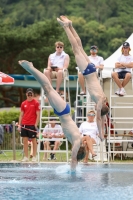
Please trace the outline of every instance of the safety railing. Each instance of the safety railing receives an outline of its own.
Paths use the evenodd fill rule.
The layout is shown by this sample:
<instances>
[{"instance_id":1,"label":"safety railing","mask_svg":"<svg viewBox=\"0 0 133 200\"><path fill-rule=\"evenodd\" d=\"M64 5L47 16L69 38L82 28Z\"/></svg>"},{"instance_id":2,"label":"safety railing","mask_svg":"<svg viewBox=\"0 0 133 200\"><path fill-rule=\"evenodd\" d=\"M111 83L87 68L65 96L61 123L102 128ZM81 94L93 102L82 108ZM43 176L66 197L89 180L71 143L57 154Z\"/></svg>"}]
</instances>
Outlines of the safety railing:
<instances>
[{"instance_id":1,"label":"safety railing","mask_svg":"<svg viewBox=\"0 0 133 200\"><path fill-rule=\"evenodd\" d=\"M15 122L12 122L12 127L13 125L12 132L13 133L4 133L4 137L3 142L0 146L0 161L19 161L22 159L23 153L23 147L21 144L20 139L20 135L16 129ZM131 148L128 149L127 147L129 143L133 144L133 135L125 134L126 135L117 134L113 138L110 136L108 136L107 142L108 146L107 155L108 155L108 159L112 156L110 155L121 154L127 155L129 154L133 154L133 146L131 145L130 144ZM55 139L66 143L65 146L65 150L61 150L61 149L54 151L55 153L64 154L65 152L66 156L66 161L69 162L69 155L68 140L63 138L57 138ZM38 158L38 162L40 162L40 153L49 153L52 151L50 150L40 150L40 142L43 141L51 141L53 140L48 138L38 139L38 153L37 151ZM114 145L114 148L112 148L114 144L116 143L121 143L126 145L126 148L121 150L116 150ZM100 148L100 145L95 145L96 151L98 155L99 150L101 152L105 152L101 149L97 149L97 147ZM101 156L101 159L104 163L104 157L102 158ZM120 140L119 136L123 136L122 140L121 138ZM119 128L117 128L117 130L122 130ZM112 129L110 128L110 130L114 130ZM97 162L97 157L96 160ZM112 147L111 146L112 143Z\"/></svg>"},{"instance_id":2,"label":"safety railing","mask_svg":"<svg viewBox=\"0 0 133 200\"><path fill-rule=\"evenodd\" d=\"M55 150L54 149L54 153L65 153L66 155L66 160L68 164L69 158L69 153L68 146L68 142L67 138L56 138L52 139L48 138L42 138L44 139L39 139L38 142L38 148L37 152L38 156L38 162L40 162L40 153L50 153L53 151L51 150L40 150L40 148L41 142L50 141L56 141L65 142L66 143L65 147L66 145L66 149L64 150L59 150L61 149Z\"/></svg>"},{"instance_id":3,"label":"safety railing","mask_svg":"<svg viewBox=\"0 0 133 200\"><path fill-rule=\"evenodd\" d=\"M126 151L124 151L123 146L124 143L128 144L129 142L133 143L133 139L131 139L132 135L128 135L120 134L116 135L116 133L114 136L110 136L107 138L108 148L109 146L108 155L108 161L110 160L114 160L114 156L117 154L121 154L121 161L122 159L122 154L126 154L125 155L129 154L133 154L133 147L128 150L126 148ZM121 149L122 150L117 150L117 149Z\"/></svg>"},{"instance_id":4,"label":"safety railing","mask_svg":"<svg viewBox=\"0 0 133 200\"><path fill-rule=\"evenodd\" d=\"M22 145L20 143L20 133L17 131L16 130L15 121L14 121L10 124L1 124L1 126L5 127L5 126L7 127L11 125L12 126L12 130L8 131L9 130L5 131L3 128L4 133L3 131L3 140L1 140L0 147L0 161L13 161L22 159L21 157L21 153L23 149Z\"/></svg>"}]
</instances>

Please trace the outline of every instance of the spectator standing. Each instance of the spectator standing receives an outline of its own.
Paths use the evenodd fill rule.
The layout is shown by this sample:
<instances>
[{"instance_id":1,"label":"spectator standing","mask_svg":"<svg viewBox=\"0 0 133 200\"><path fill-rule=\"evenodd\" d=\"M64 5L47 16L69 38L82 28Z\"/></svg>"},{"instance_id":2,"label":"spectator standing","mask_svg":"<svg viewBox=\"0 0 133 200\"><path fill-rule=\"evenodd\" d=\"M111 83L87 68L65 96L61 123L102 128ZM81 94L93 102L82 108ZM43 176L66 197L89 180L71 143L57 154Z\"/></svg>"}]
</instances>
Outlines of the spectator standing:
<instances>
[{"instance_id":1,"label":"spectator standing","mask_svg":"<svg viewBox=\"0 0 133 200\"><path fill-rule=\"evenodd\" d=\"M130 48L130 44L128 42L124 42L122 48L122 55L118 57L118 58L115 64L115 72L112 73L112 76L114 80L118 87L118 88L115 93L116 95L123 96L127 93L126 92L124 88L127 84L129 81L131 77L131 68L133 68L133 55L132 57L129 53L131 49ZM122 83L120 79L124 79L122 81Z\"/></svg>"},{"instance_id":2,"label":"spectator standing","mask_svg":"<svg viewBox=\"0 0 133 200\"><path fill-rule=\"evenodd\" d=\"M55 43L55 46L56 52L52 54L51 53L48 59L48 64L47 68L44 73L46 75L50 82L51 82L52 77L53 78L57 78L56 85L56 90L59 94L60 86L62 81L63 75L63 69L67 69L69 65L69 61L70 61L69 55L64 52L64 43L60 41L59 41ZM57 68L53 68L53 66L55 67Z\"/></svg>"},{"instance_id":3,"label":"spectator standing","mask_svg":"<svg viewBox=\"0 0 133 200\"><path fill-rule=\"evenodd\" d=\"M34 99L34 92L32 88L28 88L26 91L26 95L27 99L23 102L22 102L21 106L21 110L19 118L19 122L18 127L19 131L21 131L21 137L23 137L24 151L24 157L22 161L22 162L26 162L29 161L28 156L28 140L30 137L33 145L33 156L32 161L35 162L36 162L37 144L36 140L37 132L37 127L39 122L40 112L40 107L39 102Z\"/></svg>"}]
</instances>

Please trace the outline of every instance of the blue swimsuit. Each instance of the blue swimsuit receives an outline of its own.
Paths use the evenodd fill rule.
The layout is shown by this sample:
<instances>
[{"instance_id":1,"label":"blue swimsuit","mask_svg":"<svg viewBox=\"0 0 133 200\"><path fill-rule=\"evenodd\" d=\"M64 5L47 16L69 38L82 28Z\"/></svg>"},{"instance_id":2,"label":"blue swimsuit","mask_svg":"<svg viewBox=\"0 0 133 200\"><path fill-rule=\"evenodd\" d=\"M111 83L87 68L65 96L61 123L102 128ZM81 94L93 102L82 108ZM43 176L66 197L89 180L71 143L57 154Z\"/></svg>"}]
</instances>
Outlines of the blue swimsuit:
<instances>
[{"instance_id":1,"label":"blue swimsuit","mask_svg":"<svg viewBox=\"0 0 133 200\"><path fill-rule=\"evenodd\" d=\"M70 113L70 107L67 103L66 105L66 108L61 112L60 113L58 112L54 109L54 113L59 116L60 116Z\"/></svg>"},{"instance_id":2,"label":"blue swimsuit","mask_svg":"<svg viewBox=\"0 0 133 200\"><path fill-rule=\"evenodd\" d=\"M96 69L94 64L93 63L89 63L85 70L81 73L84 75L86 75L96 72Z\"/></svg>"}]
</instances>

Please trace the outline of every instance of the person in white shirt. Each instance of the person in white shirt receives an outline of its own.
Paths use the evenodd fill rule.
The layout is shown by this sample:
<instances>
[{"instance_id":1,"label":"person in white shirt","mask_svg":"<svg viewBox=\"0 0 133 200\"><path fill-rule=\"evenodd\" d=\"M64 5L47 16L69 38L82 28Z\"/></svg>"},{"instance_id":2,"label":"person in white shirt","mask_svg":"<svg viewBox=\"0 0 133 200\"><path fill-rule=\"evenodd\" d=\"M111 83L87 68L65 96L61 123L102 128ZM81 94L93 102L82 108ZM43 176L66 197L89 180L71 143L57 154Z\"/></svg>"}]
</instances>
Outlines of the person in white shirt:
<instances>
[{"instance_id":1,"label":"person in white shirt","mask_svg":"<svg viewBox=\"0 0 133 200\"><path fill-rule=\"evenodd\" d=\"M91 45L90 52L90 56L88 56L88 57L90 61L90 62L94 64L97 70L98 73L98 69L103 70L104 65L104 61L103 57L97 55L98 51L98 47L94 45L92 47ZM81 92L80 95L84 95L86 94L85 83L85 79L82 73L80 72L78 72L78 77L81 88Z\"/></svg>"},{"instance_id":2,"label":"person in white shirt","mask_svg":"<svg viewBox=\"0 0 133 200\"><path fill-rule=\"evenodd\" d=\"M118 58L115 64L115 72L112 73L112 77L117 85L118 87L118 88L115 93L116 95L123 96L126 94L124 87L126 86L129 81L131 77L131 68L133 68L133 55L132 57L129 53L131 49L130 48L130 44L128 42L124 42L123 44L122 51L122 55L118 57ZM120 79L124 79L122 81L122 83Z\"/></svg>"},{"instance_id":3,"label":"person in white shirt","mask_svg":"<svg viewBox=\"0 0 133 200\"><path fill-rule=\"evenodd\" d=\"M98 138L99 133L97 125L95 121L94 122L95 116L95 112L94 110L90 110L87 114L88 119L86 120L88 121L85 121L80 125L79 130L82 135L83 139L82 138L83 143L85 142L86 144L86 138L88 139L88 143L89 144L85 145L86 149L86 155L84 161L86 163L88 162L89 150L92 155L92 158L96 156L95 152L93 150L93 144L95 144L99 143L99 136Z\"/></svg>"},{"instance_id":4,"label":"person in white shirt","mask_svg":"<svg viewBox=\"0 0 133 200\"><path fill-rule=\"evenodd\" d=\"M51 145L55 145L54 146L52 153L51 152L50 156L49 160L56 159L55 154L55 152L53 151L58 150L60 144L60 140L57 140L57 138L63 138L64 136L63 131L61 126L56 123L56 119L51 118L50 121L51 122L44 127L42 136L45 138L48 138L52 140L48 141L45 141L44 144L44 150L51 150ZM44 158L42 159L46 160L47 158L47 154L44 153Z\"/></svg>"},{"instance_id":5,"label":"person in white shirt","mask_svg":"<svg viewBox=\"0 0 133 200\"><path fill-rule=\"evenodd\" d=\"M53 78L57 78L56 85L56 90L59 94L60 91L59 91L63 76L63 69L67 69L69 65L70 60L69 55L64 52L64 43L60 41L59 41L55 43L55 46L56 52L52 54L51 53L48 59L48 64L47 68L44 72L45 76L46 75L50 82L51 84L51 79Z\"/></svg>"}]
</instances>

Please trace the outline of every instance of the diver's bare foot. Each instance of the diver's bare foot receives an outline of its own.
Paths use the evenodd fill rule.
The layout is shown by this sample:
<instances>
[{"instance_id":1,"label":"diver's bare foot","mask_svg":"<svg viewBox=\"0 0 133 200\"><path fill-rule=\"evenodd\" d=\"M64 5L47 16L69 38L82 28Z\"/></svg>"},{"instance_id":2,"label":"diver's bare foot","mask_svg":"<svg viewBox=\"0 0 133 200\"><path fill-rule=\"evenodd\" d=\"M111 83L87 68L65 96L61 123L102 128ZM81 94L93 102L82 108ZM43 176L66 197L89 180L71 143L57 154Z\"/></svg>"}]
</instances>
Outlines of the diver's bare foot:
<instances>
[{"instance_id":1,"label":"diver's bare foot","mask_svg":"<svg viewBox=\"0 0 133 200\"><path fill-rule=\"evenodd\" d=\"M64 27L68 27L69 25L69 23L67 22L65 22L61 20L58 18L57 19L58 23L62 26Z\"/></svg>"},{"instance_id":2,"label":"diver's bare foot","mask_svg":"<svg viewBox=\"0 0 133 200\"><path fill-rule=\"evenodd\" d=\"M69 26L72 26L72 21L67 18L67 17L62 15L61 17L60 15L61 20L69 24Z\"/></svg>"},{"instance_id":3,"label":"diver's bare foot","mask_svg":"<svg viewBox=\"0 0 133 200\"><path fill-rule=\"evenodd\" d=\"M30 62L25 60L21 60L17 62L24 68L28 68L33 66L32 62Z\"/></svg>"}]
</instances>

